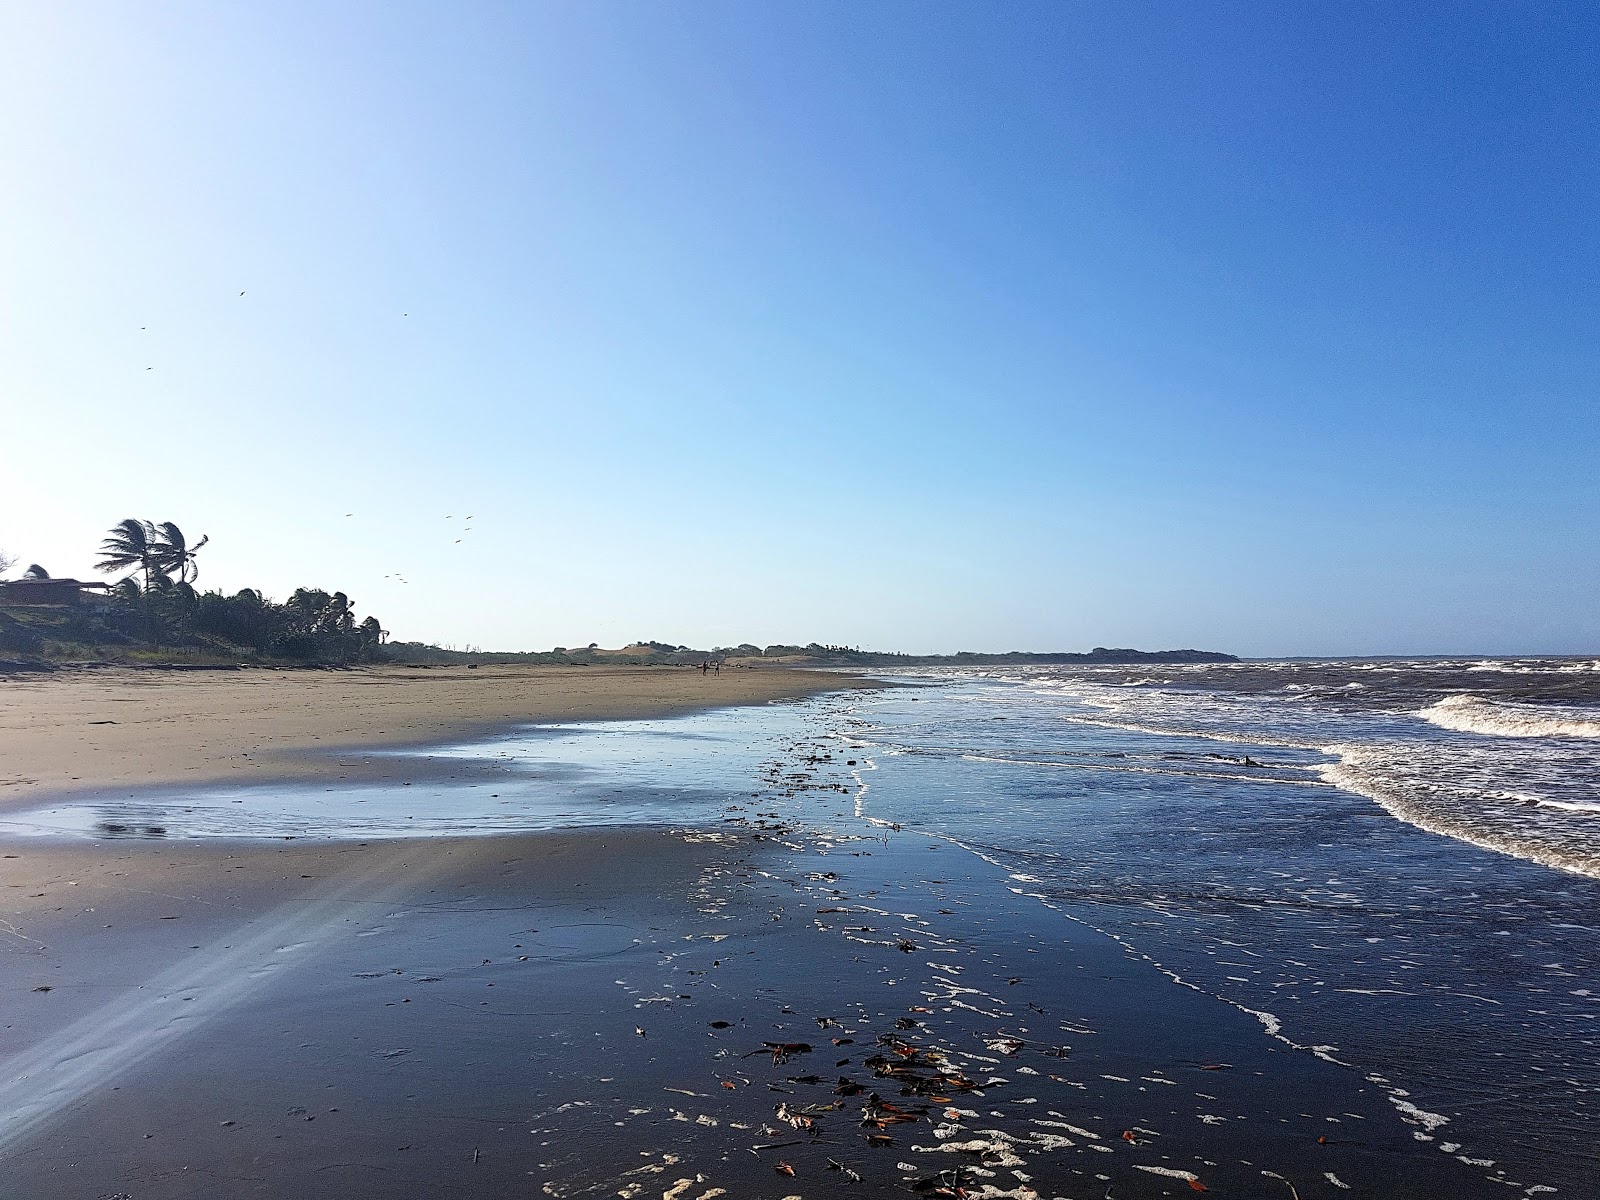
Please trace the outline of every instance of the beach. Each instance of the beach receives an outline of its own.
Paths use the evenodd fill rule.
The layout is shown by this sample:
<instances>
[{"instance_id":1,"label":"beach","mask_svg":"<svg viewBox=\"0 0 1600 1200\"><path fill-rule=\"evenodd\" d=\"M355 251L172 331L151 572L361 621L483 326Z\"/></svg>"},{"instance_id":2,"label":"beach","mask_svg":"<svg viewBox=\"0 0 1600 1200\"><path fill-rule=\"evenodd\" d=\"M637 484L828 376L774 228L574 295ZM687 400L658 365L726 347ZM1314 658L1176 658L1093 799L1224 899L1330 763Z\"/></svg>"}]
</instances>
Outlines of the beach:
<instances>
[{"instance_id":1,"label":"beach","mask_svg":"<svg viewBox=\"0 0 1600 1200\"><path fill-rule=\"evenodd\" d=\"M856 680L826 672L741 668L706 674L693 667L482 667L365 666L338 670L255 668L211 671L105 668L0 677L0 809L56 793L113 787L311 777L338 772L330 753L445 742L523 723L663 717L718 705L752 704L813 694Z\"/></svg>"},{"instance_id":2,"label":"beach","mask_svg":"<svg viewBox=\"0 0 1600 1200\"><path fill-rule=\"evenodd\" d=\"M121 889L95 889L95 913L59 911L104 859L57 859L46 875L31 875L54 915L28 926L45 946L6 1005L5 1024L32 1076L0 1088L11 1122L0 1126L0 1150L15 1194L34 1196L756 1195L899 1193L908 1179L980 1195L1100 1195L1112 1179L1130 1196L1188 1195L1190 1177L1221 1194L1259 1194L1260 1172L1228 1158L1277 1163L1287 1141L1368 1194L1424 1196L1426 1178L1401 1127L1345 1132L1383 1115L1370 1088L1319 1078L1321 1064L1262 1041L1248 1019L1207 1013L1204 999L1150 986L1114 945L1084 933L1064 943L1026 906L997 910L957 863L933 885L883 884L908 865L878 842L810 851L816 879L793 878L794 853L780 842L690 841L655 831L244 853L222 860L141 848L120 858ZM1320 1174L1297 1182L1303 1196L1340 1195ZM1035 1193L1016 1173L1056 1185Z\"/></svg>"},{"instance_id":3,"label":"beach","mask_svg":"<svg viewBox=\"0 0 1600 1200\"><path fill-rule=\"evenodd\" d=\"M12 1194L33 1197L535 1195L691 1199L879 1194L992 1197L1375 1196L1420 1200L1538 1193L1542 1185L1450 1140L1458 1126L1378 1071L1345 1063L1340 1047L1299 1042L1298 986L1276 996L1277 1013L1234 1000L1146 936L1163 915L1183 915L1175 893L1155 897L1069 809L1057 813L1080 872L1115 864L1116 887L1058 886L1043 853L1023 859L991 821L1032 836L1022 775L992 776L978 736L1012 739L1036 697L961 680L876 692L867 680L774 674L744 704L714 708L680 689L648 702L621 687L583 702L619 715L580 723L551 706L545 727L485 721L472 736L429 743L410 725L382 755L341 728L331 757L302 741L286 775L204 785L121 775L98 796L74 790L39 798L36 825L0 824L4 978L0 994L0 1164ZM1227 928L1185 932L1185 944L1271 972L1316 946L1275 947L1231 917ZM1148 778L1084 771L1086 794L1121 796L1106 780ZM252 837L229 836L218 820L255 812ZM94 825L49 824L73 805L94 810ZM439 805L466 814L447 826L414 824ZM1392 1030L1397 1044L1427 1026L1415 1013ZM553 821L535 798L555 794L565 806ZM495 835L459 836L469 819ZM1206 785L1239 790L1222 770ZM1309 943L1338 936L1325 920Z\"/></svg>"},{"instance_id":4,"label":"beach","mask_svg":"<svg viewBox=\"0 0 1600 1200\"><path fill-rule=\"evenodd\" d=\"M262 1040L261 1003L280 1018L286 988L319 1046L362 1039L377 1007L411 1004L411 995L369 1006L349 990L367 947L383 944L381 976L418 984L423 1026L404 1035L418 1044L441 1036L458 1057L444 978L414 968L417 956L451 972L430 948L440 930L405 920L417 911L454 913L448 941L475 937L479 921L458 911L458 895L494 893L510 912L539 911L546 935L492 947L499 963L518 963L542 994L567 993L568 1012L590 1010L614 989L584 974L634 944L633 933L692 920L692 897L708 871L726 868L727 848L657 828L460 839L399 839L355 844L334 841L2 839L0 945L8 963L0 993L0 1152L9 1195L217 1195L390 1194L344 1174L340 1161L369 1154L379 1175L397 1170L387 1132L370 1145L362 1139L410 1117L394 1110L388 1059L318 1057L314 1072L343 1079L335 1090L375 1088L376 1122L359 1135L322 1113L317 1151L226 1136L249 1126L303 1086L277 1037ZM494 668L430 669L372 667L345 671L91 669L0 680L0 748L7 809L115 795L158 796L205 785L300 789L354 776L377 787L406 787L445 775L419 747L579 721L658 720L721 705L764 705L863 683L818 671L762 670ZM469 1122L474 1100L453 1092L442 1074L424 1088L430 1122ZM397 938L413 936L410 968L393 966ZM213 1122L196 1117L201 1102L234 1112ZM456 1186L454 1155L449 1152L440 1185ZM232 1160L237 1145L249 1145L247 1168ZM218 1061L197 1064L213 1038ZM420 1137L413 1163L431 1158ZM285 1151L263 1168L262 1150ZM305 1109L305 1131L321 1110Z\"/></svg>"}]
</instances>

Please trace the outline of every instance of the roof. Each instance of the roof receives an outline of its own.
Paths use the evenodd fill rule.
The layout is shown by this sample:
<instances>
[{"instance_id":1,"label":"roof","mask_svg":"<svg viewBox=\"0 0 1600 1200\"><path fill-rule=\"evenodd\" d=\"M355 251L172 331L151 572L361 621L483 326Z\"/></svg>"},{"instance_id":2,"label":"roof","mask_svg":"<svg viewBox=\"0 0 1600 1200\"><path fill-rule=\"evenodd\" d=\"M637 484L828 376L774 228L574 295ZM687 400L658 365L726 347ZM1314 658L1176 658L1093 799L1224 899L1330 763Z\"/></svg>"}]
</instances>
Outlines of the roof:
<instances>
[{"instance_id":1,"label":"roof","mask_svg":"<svg viewBox=\"0 0 1600 1200\"><path fill-rule=\"evenodd\" d=\"M55 587L97 588L108 589L112 586L102 581L86 581L64 578L53 578L25 577L20 579L0 582L0 587L10 588Z\"/></svg>"}]
</instances>

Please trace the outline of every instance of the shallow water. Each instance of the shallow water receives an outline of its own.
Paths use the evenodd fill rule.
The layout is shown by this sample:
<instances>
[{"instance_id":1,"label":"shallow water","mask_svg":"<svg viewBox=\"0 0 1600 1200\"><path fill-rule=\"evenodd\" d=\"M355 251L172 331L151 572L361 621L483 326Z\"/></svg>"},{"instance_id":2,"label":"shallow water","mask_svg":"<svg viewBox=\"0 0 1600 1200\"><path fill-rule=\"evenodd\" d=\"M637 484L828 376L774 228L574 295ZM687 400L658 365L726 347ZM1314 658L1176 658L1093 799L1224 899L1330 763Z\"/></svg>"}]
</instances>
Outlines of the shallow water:
<instances>
[{"instance_id":1,"label":"shallow water","mask_svg":"<svg viewBox=\"0 0 1600 1200\"><path fill-rule=\"evenodd\" d=\"M370 752L356 765L373 778L328 783L285 782L227 787L141 789L113 795L97 794L0 815L0 837L77 837L187 840L192 839L369 840L421 836L468 836L606 825L699 825L718 820L732 792L747 792L770 738L800 728L801 707L782 704L721 712L683 721L638 721L529 726L495 739L414 752Z\"/></svg>"}]
</instances>

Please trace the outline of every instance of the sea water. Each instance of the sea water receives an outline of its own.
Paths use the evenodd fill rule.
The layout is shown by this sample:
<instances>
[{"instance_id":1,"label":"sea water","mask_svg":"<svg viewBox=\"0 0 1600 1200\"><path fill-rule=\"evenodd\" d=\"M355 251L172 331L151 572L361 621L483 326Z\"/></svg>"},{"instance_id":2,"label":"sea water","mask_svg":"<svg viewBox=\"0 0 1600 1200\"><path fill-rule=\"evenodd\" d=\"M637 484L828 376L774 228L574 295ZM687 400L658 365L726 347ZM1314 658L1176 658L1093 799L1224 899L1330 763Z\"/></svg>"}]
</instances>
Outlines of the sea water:
<instances>
[{"instance_id":1,"label":"sea water","mask_svg":"<svg viewBox=\"0 0 1600 1200\"><path fill-rule=\"evenodd\" d=\"M1496 1174L1600 1190L1600 677L1595 662L1527 660L1228 664L1147 669L1067 668L917 673L928 688L890 692L858 703L846 733L871 761L861 815L952 839L1012 871L1030 891L1116 939L1166 977L1254 1015L1267 1035L1348 1066L1384 1088L1420 1139Z\"/></svg>"}]
</instances>

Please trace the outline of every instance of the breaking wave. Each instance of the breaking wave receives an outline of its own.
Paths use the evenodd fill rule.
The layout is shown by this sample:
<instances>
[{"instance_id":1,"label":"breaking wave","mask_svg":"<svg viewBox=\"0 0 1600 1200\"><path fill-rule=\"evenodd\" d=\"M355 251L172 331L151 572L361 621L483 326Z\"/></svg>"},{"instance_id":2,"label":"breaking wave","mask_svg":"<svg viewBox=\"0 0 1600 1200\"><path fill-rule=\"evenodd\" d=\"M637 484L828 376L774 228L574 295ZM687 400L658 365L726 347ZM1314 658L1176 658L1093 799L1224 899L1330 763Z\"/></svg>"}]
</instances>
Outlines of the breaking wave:
<instances>
[{"instance_id":1,"label":"breaking wave","mask_svg":"<svg viewBox=\"0 0 1600 1200\"><path fill-rule=\"evenodd\" d=\"M1332 785L1373 800L1390 815L1416 827L1488 850L1592 878L1600 878L1600 852L1588 831L1540 819L1539 812L1554 810L1591 817L1600 816L1600 807L1591 802L1561 800L1429 783L1416 765L1386 748L1366 750L1338 745L1328 750L1339 755L1339 761L1322 767L1323 778Z\"/></svg>"},{"instance_id":2,"label":"breaking wave","mask_svg":"<svg viewBox=\"0 0 1600 1200\"><path fill-rule=\"evenodd\" d=\"M1153 682L1147 674L1059 669L1016 672L1007 680L1054 704L1055 719L1105 729L1224 743L1216 756L1146 749L1138 762L1090 763L1075 758L1070 765L1151 769L1176 776L1192 772L1253 783L1316 782L1364 796L1401 821L1481 848L1600 879L1600 693L1593 661L1519 660L1512 662L1332 662L1308 664L1232 664ZM1011 743L1008 758L1046 757Z\"/></svg>"},{"instance_id":3,"label":"breaking wave","mask_svg":"<svg viewBox=\"0 0 1600 1200\"><path fill-rule=\"evenodd\" d=\"M1600 739L1600 719L1575 709L1521 704L1465 695L1453 695L1419 711L1417 715L1439 727L1460 732L1502 737L1567 737Z\"/></svg>"}]
</instances>

